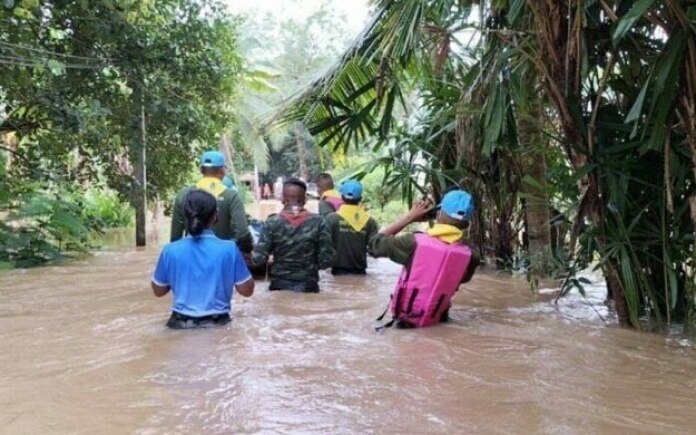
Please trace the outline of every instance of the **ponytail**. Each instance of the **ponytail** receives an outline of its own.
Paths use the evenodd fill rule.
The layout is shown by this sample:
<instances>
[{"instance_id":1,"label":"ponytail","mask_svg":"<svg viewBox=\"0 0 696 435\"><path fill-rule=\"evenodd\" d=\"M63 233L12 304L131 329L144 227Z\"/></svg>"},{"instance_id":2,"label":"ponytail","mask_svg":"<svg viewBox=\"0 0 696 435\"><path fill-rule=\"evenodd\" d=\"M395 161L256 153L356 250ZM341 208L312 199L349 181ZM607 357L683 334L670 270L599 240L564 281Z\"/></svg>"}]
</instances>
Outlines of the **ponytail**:
<instances>
[{"instance_id":1,"label":"ponytail","mask_svg":"<svg viewBox=\"0 0 696 435\"><path fill-rule=\"evenodd\" d=\"M217 212L217 201L215 197L206 191L199 189L192 189L186 196L184 202L184 212L186 224L186 230L188 234L194 237L198 236L212 224L212 220Z\"/></svg>"}]
</instances>

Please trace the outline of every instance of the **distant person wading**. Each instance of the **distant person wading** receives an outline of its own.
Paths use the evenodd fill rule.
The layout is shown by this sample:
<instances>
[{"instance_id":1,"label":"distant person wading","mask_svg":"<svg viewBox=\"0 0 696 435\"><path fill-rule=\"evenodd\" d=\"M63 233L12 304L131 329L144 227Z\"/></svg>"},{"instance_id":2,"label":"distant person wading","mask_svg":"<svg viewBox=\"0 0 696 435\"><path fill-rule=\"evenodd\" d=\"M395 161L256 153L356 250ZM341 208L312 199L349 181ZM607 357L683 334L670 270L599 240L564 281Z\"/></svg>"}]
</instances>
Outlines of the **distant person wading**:
<instances>
[{"instance_id":1,"label":"distant person wading","mask_svg":"<svg viewBox=\"0 0 696 435\"><path fill-rule=\"evenodd\" d=\"M316 179L317 191L320 197L318 207L319 214L324 217L338 210L343 203L340 193L335 189L333 179L331 175L327 173L320 173Z\"/></svg>"}]
</instances>

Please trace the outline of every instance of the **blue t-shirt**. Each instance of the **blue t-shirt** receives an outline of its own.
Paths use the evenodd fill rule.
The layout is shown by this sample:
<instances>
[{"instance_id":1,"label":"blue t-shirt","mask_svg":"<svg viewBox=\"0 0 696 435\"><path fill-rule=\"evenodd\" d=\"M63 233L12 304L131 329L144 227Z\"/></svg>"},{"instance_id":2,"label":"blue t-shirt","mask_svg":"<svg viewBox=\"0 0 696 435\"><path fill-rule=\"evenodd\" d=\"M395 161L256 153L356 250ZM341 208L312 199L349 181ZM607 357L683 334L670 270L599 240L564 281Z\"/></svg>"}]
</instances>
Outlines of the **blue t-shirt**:
<instances>
[{"instance_id":1,"label":"blue t-shirt","mask_svg":"<svg viewBox=\"0 0 696 435\"><path fill-rule=\"evenodd\" d=\"M194 317L198 317L229 312L234 285L242 284L252 278L241 253L235 242L217 238L211 230L206 230L198 237L186 237L166 245L160 254L152 279L154 283L163 286L169 285L173 294L172 311Z\"/></svg>"}]
</instances>

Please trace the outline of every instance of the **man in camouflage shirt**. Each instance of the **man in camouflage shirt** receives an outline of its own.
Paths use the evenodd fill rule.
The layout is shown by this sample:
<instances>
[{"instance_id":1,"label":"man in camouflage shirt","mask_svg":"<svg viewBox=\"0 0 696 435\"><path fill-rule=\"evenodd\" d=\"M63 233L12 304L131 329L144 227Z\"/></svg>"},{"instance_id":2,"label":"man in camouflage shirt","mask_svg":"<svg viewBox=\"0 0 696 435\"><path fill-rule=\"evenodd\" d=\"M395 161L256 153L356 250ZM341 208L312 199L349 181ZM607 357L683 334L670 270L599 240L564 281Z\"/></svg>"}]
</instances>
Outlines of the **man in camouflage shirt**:
<instances>
[{"instance_id":1,"label":"man in camouflage shirt","mask_svg":"<svg viewBox=\"0 0 696 435\"><path fill-rule=\"evenodd\" d=\"M279 214L268 216L252 256L252 265L261 265L269 260L271 280L269 290L289 290L301 292L318 292L319 270L328 268L332 265L335 252L332 245L330 235L322 217L304 209L306 198L306 184L299 179L290 179L283 183L283 202L284 208ZM272 262L268 259L272 256Z\"/></svg>"}]
</instances>

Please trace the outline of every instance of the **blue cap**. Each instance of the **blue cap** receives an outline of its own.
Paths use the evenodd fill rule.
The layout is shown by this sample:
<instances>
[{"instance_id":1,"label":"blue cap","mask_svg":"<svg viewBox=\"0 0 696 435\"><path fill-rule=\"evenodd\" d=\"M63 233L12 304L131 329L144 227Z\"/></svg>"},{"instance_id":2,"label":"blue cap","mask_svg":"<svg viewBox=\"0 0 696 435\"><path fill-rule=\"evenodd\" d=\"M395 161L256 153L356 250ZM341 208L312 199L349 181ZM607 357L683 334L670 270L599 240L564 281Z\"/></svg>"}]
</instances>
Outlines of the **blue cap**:
<instances>
[{"instance_id":1,"label":"blue cap","mask_svg":"<svg viewBox=\"0 0 696 435\"><path fill-rule=\"evenodd\" d=\"M441 211L451 218L463 221L471 218L475 208L473 198L468 192L461 190L455 190L447 193L443 198L440 205Z\"/></svg>"},{"instance_id":2,"label":"blue cap","mask_svg":"<svg viewBox=\"0 0 696 435\"><path fill-rule=\"evenodd\" d=\"M348 199L352 199L357 200L361 199L363 191L363 186L359 181L355 180L347 180L342 184L340 188L340 192L341 196Z\"/></svg>"},{"instance_id":3,"label":"blue cap","mask_svg":"<svg viewBox=\"0 0 696 435\"><path fill-rule=\"evenodd\" d=\"M217 151L207 151L201 156L200 163L200 167L221 167L225 166L225 160L224 156L221 152Z\"/></svg>"}]
</instances>

